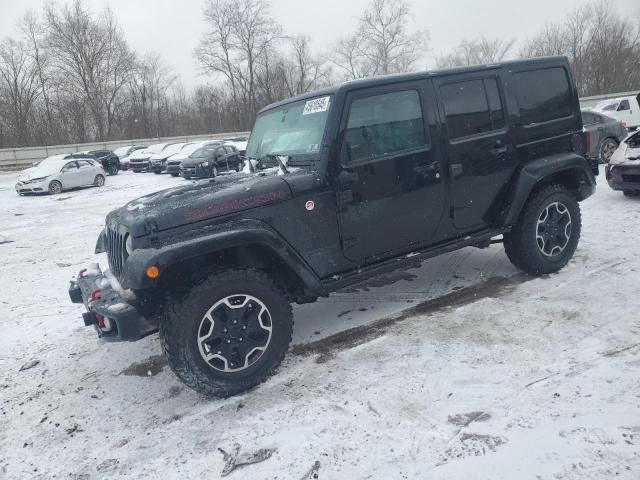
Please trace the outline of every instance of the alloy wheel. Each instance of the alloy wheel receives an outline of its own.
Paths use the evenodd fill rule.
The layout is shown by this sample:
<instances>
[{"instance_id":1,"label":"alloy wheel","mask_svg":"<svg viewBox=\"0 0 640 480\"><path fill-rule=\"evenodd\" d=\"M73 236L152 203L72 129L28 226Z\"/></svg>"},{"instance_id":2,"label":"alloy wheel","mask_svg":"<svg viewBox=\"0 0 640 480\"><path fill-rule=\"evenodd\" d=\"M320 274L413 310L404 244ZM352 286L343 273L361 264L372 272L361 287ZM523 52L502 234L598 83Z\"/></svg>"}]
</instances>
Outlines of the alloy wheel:
<instances>
[{"instance_id":1,"label":"alloy wheel","mask_svg":"<svg viewBox=\"0 0 640 480\"><path fill-rule=\"evenodd\" d=\"M214 304L205 314L200 323L197 333L197 342L200 353L204 361L215 370L223 372L236 372L247 369L261 357L270 344L272 335L272 320L270 312L263 302L255 297L245 294L238 294L225 297Z\"/></svg>"},{"instance_id":2,"label":"alloy wheel","mask_svg":"<svg viewBox=\"0 0 640 480\"><path fill-rule=\"evenodd\" d=\"M566 206L560 202L554 202L547 205L539 215L536 227L536 242L542 254L548 257L554 257L561 254L569 243L571 237L572 223L571 216Z\"/></svg>"}]
</instances>

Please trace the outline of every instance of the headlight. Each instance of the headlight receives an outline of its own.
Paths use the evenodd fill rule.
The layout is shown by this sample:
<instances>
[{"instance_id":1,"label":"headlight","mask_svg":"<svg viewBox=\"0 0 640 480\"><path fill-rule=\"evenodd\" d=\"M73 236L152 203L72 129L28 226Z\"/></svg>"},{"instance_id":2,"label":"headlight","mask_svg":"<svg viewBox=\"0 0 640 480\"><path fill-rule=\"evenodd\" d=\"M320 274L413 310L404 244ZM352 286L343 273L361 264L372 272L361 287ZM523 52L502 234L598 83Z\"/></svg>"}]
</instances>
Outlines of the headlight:
<instances>
[{"instance_id":1,"label":"headlight","mask_svg":"<svg viewBox=\"0 0 640 480\"><path fill-rule=\"evenodd\" d=\"M204 162L200 165L203 167L207 167L209 166L209 162L207 161L205 162Z\"/></svg>"},{"instance_id":2,"label":"headlight","mask_svg":"<svg viewBox=\"0 0 640 480\"><path fill-rule=\"evenodd\" d=\"M126 240L125 243L125 248L128 255L132 255L131 254L133 250L132 245L132 239L130 234L127 234Z\"/></svg>"},{"instance_id":3,"label":"headlight","mask_svg":"<svg viewBox=\"0 0 640 480\"><path fill-rule=\"evenodd\" d=\"M47 177L48 179L48 176L44 176L46 177L42 177L34 179L33 179L26 181L22 182L25 184L28 184L40 182L46 180Z\"/></svg>"}]
</instances>

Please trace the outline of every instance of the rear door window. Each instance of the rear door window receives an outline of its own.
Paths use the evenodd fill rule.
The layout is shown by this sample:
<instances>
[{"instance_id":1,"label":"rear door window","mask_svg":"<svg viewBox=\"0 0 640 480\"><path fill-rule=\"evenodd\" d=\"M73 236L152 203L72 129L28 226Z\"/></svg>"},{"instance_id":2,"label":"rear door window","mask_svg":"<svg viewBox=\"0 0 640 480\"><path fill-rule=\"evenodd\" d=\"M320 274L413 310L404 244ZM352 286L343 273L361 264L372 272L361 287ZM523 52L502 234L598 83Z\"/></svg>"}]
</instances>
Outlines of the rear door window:
<instances>
[{"instance_id":1,"label":"rear door window","mask_svg":"<svg viewBox=\"0 0 640 480\"><path fill-rule=\"evenodd\" d=\"M518 72L513 74L516 96L520 111L521 120L524 126L528 126L571 116L573 111L573 96L566 70L562 66L542 69Z\"/></svg>"},{"instance_id":2,"label":"rear door window","mask_svg":"<svg viewBox=\"0 0 640 480\"><path fill-rule=\"evenodd\" d=\"M593 113L587 112L582 112L582 120L584 125L589 125L597 123L596 117Z\"/></svg>"},{"instance_id":3,"label":"rear door window","mask_svg":"<svg viewBox=\"0 0 640 480\"><path fill-rule=\"evenodd\" d=\"M446 84L440 87L440 91L446 117L446 121L450 140L500 130L505 127L505 118L496 78L487 78Z\"/></svg>"},{"instance_id":4,"label":"rear door window","mask_svg":"<svg viewBox=\"0 0 640 480\"><path fill-rule=\"evenodd\" d=\"M406 90L386 93L355 99L350 106L345 136L348 163L370 160L393 154L426 146L427 142L424 126L420 97L417 90Z\"/></svg>"},{"instance_id":5,"label":"rear door window","mask_svg":"<svg viewBox=\"0 0 640 480\"><path fill-rule=\"evenodd\" d=\"M630 105L629 101L625 99L621 101L619 107L618 106L618 111L621 111L630 110Z\"/></svg>"}]
</instances>

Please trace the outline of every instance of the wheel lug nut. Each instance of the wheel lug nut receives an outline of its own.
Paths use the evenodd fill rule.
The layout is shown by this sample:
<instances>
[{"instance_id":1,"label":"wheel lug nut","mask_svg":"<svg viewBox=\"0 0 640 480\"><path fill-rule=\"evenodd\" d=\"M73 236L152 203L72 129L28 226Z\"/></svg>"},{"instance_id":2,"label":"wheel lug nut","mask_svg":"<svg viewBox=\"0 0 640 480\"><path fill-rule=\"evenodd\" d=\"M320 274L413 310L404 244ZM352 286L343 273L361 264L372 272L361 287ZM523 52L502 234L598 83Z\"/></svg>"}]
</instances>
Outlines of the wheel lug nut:
<instances>
[{"instance_id":1,"label":"wheel lug nut","mask_svg":"<svg viewBox=\"0 0 640 480\"><path fill-rule=\"evenodd\" d=\"M229 344L231 343L231 340L229 339L227 339L226 343Z\"/></svg>"},{"instance_id":2,"label":"wheel lug nut","mask_svg":"<svg viewBox=\"0 0 640 480\"><path fill-rule=\"evenodd\" d=\"M243 339L241 336L239 339L239 342L242 342L243 340Z\"/></svg>"},{"instance_id":3,"label":"wheel lug nut","mask_svg":"<svg viewBox=\"0 0 640 480\"><path fill-rule=\"evenodd\" d=\"M233 320L233 324L237 324L238 323L237 320Z\"/></svg>"},{"instance_id":4,"label":"wheel lug nut","mask_svg":"<svg viewBox=\"0 0 640 480\"><path fill-rule=\"evenodd\" d=\"M242 330L246 330L248 328L246 326L242 326Z\"/></svg>"},{"instance_id":5,"label":"wheel lug nut","mask_svg":"<svg viewBox=\"0 0 640 480\"><path fill-rule=\"evenodd\" d=\"M223 330L223 333L227 333L228 331L227 327L226 329L225 327Z\"/></svg>"}]
</instances>

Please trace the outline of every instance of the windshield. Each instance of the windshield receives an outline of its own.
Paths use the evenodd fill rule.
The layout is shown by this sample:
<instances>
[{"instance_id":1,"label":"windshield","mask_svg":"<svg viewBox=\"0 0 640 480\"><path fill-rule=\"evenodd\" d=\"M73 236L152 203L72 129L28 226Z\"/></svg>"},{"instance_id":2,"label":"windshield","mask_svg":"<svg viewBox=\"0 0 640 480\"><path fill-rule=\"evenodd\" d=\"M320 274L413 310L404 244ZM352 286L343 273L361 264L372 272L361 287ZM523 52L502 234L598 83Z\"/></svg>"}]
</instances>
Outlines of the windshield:
<instances>
[{"instance_id":1,"label":"windshield","mask_svg":"<svg viewBox=\"0 0 640 480\"><path fill-rule=\"evenodd\" d=\"M619 102L612 102L606 101L608 102L602 102L598 103L594 109L596 110L603 111L614 111L617 109L618 105Z\"/></svg>"},{"instance_id":2,"label":"windshield","mask_svg":"<svg viewBox=\"0 0 640 480\"><path fill-rule=\"evenodd\" d=\"M246 151L247 158L259 159L269 155L286 155L292 157L290 164L307 164L317 159L324 132L327 117L331 101L331 96L325 96L291 103L265 112L258 116L250 136Z\"/></svg>"},{"instance_id":3,"label":"windshield","mask_svg":"<svg viewBox=\"0 0 640 480\"><path fill-rule=\"evenodd\" d=\"M210 149L204 148L196 151L192 154L191 153L190 158L205 158L212 155L214 151L214 149Z\"/></svg>"}]
</instances>

